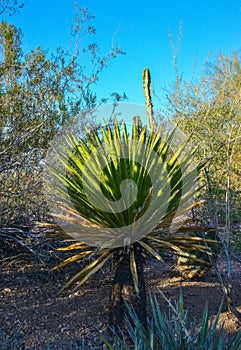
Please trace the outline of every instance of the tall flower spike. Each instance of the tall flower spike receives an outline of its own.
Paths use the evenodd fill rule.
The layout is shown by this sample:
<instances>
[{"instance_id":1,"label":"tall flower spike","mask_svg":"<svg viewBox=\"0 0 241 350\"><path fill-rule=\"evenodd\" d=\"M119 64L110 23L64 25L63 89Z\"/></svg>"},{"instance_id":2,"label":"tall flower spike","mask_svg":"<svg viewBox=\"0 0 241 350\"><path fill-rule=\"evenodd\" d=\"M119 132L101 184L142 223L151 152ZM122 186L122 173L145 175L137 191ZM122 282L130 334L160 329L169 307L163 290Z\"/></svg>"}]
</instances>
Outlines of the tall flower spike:
<instances>
[{"instance_id":1,"label":"tall flower spike","mask_svg":"<svg viewBox=\"0 0 241 350\"><path fill-rule=\"evenodd\" d=\"M146 106L148 118L148 127L153 130L156 125L156 122L154 116L153 106L151 94L151 78L150 71L148 68L144 68L142 76L143 82L143 86L144 94L146 102Z\"/></svg>"}]
</instances>

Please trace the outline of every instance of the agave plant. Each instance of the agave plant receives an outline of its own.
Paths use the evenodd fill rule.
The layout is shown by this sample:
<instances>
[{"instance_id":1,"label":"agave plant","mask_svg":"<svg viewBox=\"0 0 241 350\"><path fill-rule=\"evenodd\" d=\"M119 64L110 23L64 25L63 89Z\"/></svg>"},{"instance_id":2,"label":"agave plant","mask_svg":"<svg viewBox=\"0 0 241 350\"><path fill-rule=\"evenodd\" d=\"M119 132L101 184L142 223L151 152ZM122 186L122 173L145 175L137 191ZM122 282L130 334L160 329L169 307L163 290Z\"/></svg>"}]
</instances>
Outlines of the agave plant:
<instances>
[{"instance_id":1,"label":"agave plant","mask_svg":"<svg viewBox=\"0 0 241 350\"><path fill-rule=\"evenodd\" d=\"M61 212L54 215L70 224L69 233L80 241L62 249L77 250L75 254L57 266L59 268L85 258L86 266L66 283L63 289L73 286L78 289L110 260L115 271L109 306L110 324L116 326L121 324L126 308L125 303L133 304L140 320L146 326L146 295L144 273L144 264L149 255L161 261L160 251L169 250L180 256L184 256L188 252L200 251L206 254L210 253L206 244L209 240L194 236L193 233L207 230L194 222L187 214L200 203L193 201L197 188L197 177L201 167L193 166L193 159L196 149L187 147L189 139L175 149L171 146L176 140L176 129L166 133L164 127L149 129L135 120L130 131L124 122L119 124L116 119L113 125L107 125L90 131L85 138L78 140L71 136L65 137L68 147L64 146L57 153L65 172L53 167L49 169L56 180L54 188L59 197L56 202ZM197 256L189 257L198 260ZM88 163L94 153L94 158Z\"/></svg>"},{"instance_id":2,"label":"agave plant","mask_svg":"<svg viewBox=\"0 0 241 350\"><path fill-rule=\"evenodd\" d=\"M231 340L227 339L227 335L225 334L223 324L220 324L220 318L222 307L221 303L216 316L211 320L209 319L208 304L204 306L202 317L200 324L197 324L190 320L189 314L184 307L183 295L181 289L180 294L179 301L174 304L159 290L160 294L166 299L169 305L169 313L163 313L160 308L156 295L150 297L151 311L151 316L148 320L148 326L146 329L138 318L135 311L132 307L127 306L128 312L125 318L125 325L128 336L128 342L123 333L120 335L114 330L112 330L113 338L110 342L101 332L99 334L105 345L108 350L157 350L161 349L176 350L239 350L241 345L241 332L239 331Z\"/></svg>"},{"instance_id":3,"label":"agave plant","mask_svg":"<svg viewBox=\"0 0 241 350\"><path fill-rule=\"evenodd\" d=\"M210 249L212 255L211 256L199 250L186 252L177 258L177 269L182 277L186 279L196 279L201 277L207 273L211 268L213 264L213 260L216 261L220 252L220 241L218 236L215 231L210 232L196 232L196 236L201 238L214 240L207 244Z\"/></svg>"}]
</instances>

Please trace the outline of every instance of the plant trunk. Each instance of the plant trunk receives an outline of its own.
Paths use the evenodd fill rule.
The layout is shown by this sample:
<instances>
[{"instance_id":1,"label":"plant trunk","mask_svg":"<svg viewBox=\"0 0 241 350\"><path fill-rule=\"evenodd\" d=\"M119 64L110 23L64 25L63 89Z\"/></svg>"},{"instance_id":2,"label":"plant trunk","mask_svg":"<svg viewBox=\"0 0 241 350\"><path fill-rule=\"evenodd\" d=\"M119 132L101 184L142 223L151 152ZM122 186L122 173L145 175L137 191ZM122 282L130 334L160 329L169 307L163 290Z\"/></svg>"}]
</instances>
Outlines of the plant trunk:
<instances>
[{"instance_id":1,"label":"plant trunk","mask_svg":"<svg viewBox=\"0 0 241 350\"><path fill-rule=\"evenodd\" d=\"M115 274L114 278L111 292L110 296L109 309L109 322L110 326L114 326L116 328L121 327L124 319L125 314L127 310L125 303L128 305L133 307L136 314L138 318L145 328L147 327L146 312L146 294L144 272L144 262L143 258L138 250L135 253L136 264L138 277L138 284L139 292L137 293L134 287L134 284L130 266L130 257L129 253L124 253L121 255L116 256L114 263L115 269Z\"/></svg>"}]
</instances>

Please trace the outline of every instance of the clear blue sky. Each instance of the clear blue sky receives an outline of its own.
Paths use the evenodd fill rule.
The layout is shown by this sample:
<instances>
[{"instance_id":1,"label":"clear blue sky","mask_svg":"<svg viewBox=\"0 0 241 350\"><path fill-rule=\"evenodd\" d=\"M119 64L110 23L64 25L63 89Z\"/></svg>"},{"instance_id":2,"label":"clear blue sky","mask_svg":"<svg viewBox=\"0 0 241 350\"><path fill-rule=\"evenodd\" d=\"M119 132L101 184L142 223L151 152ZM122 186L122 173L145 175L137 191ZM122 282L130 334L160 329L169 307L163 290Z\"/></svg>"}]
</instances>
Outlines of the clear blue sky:
<instances>
[{"instance_id":1,"label":"clear blue sky","mask_svg":"<svg viewBox=\"0 0 241 350\"><path fill-rule=\"evenodd\" d=\"M80 0L78 4L86 7L96 16L94 23L97 31L96 40L104 53L110 50L113 36L116 31L115 42L127 54L112 61L101 77L96 89L100 97L106 97L113 91L126 93L130 102L139 103L144 103L141 78L142 71L145 66L150 68L156 93L162 97L163 93L162 88L174 82L174 73L172 56L168 34L170 30L175 41L178 36L180 21L183 25L183 36L181 48L178 58L179 69L187 80L192 75L196 58L198 57L198 67L200 67L211 51L215 55L221 52L225 55L230 55L233 49L240 52L241 46L241 1L231 0L214 1L210 0L194 1L156 1L149 0L145 2L125 0L117 1L104 0L100 1L88 0L84 1ZM24 36L24 50L29 50L39 45L51 51L57 46L67 47L70 28L74 21L74 8L72 0L59 1L41 0L23 0L25 5L18 15L10 18L3 16L8 20L22 29Z\"/></svg>"}]
</instances>

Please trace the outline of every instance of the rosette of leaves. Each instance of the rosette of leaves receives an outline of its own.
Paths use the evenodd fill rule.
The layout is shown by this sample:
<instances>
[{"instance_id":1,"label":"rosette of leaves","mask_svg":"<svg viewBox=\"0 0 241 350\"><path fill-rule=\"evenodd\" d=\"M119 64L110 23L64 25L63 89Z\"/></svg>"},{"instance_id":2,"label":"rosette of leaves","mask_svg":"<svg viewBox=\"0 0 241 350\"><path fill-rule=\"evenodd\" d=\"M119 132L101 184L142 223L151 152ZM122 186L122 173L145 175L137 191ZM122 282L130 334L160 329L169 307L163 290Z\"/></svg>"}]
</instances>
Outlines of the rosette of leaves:
<instances>
[{"instance_id":1,"label":"rosette of leaves","mask_svg":"<svg viewBox=\"0 0 241 350\"><path fill-rule=\"evenodd\" d=\"M190 167L196 148L187 148L188 139L173 152L171 145L176 136L176 129L166 133L163 126L151 131L134 121L130 132L125 123L120 124L115 120L114 124L104 126L99 129L92 129L84 139L80 140L69 137L68 141L71 151L68 152L67 156L60 152L59 157L67 172L63 173L54 168L50 169L52 173L62 185L68 188L67 195L71 200L71 206L63 199L60 205L65 220L78 221L84 220L86 227L117 228L137 222L140 217L144 215L150 204L154 202L155 207L165 206L165 213L159 217L155 227L137 240L128 244L128 239L125 246L110 245L94 246L85 242L78 242L64 249L76 251L74 255L57 266L57 268L85 259L87 265L70 279L63 288L64 289L74 286L78 288L104 266L109 261L113 261L114 276L109 305L110 324L115 326L121 324L126 310L126 303L134 305L136 311L141 321L146 325L146 295L144 273L144 264L148 256L152 256L161 261L160 251L170 251L180 256L184 256L188 252L200 251L204 254L209 254L209 250L202 237L188 234L203 231L202 227L186 214L200 203L196 202L190 203L190 199L194 197L198 189L196 185L198 173L202 167ZM138 192L134 203L126 210L119 212L113 210L105 211L100 209L86 196L83 180L83 169L87 160L92 152L100 146L103 150L108 149L109 142L119 141L130 155L129 159L120 159L117 146L115 160L111 162L108 152L106 152L106 166L103 170L101 178L95 180L95 176L90 176L92 180L93 196L96 187L100 186L104 195L114 202L120 199L120 186L123 180L130 179L135 182ZM141 165L130 161L136 148L131 146L133 142L146 145L146 152ZM152 185L149 171L155 173L158 192L154 199L152 193ZM164 177L158 174L158 162L165 166L168 176ZM157 162L148 163L149 155L153 150L157 156ZM176 230L170 234L170 231L174 218L179 220ZM62 186L57 186L56 191L63 195ZM93 166L92 170L93 174L99 171ZM196 257L190 255L190 259L196 259ZM183 204L180 209L180 200Z\"/></svg>"},{"instance_id":2,"label":"rosette of leaves","mask_svg":"<svg viewBox=\"0 0 241 350\"><path fill-rule=\"evenodd\" d=\"M194 251L185 251L182 255L177 257L177 269L182 277L186 279L194 279L199 278L203 276L212 268L213 264L213 258L215 262L218 257L220 250L220 241L216 233L214 231L210 232L197 232L196 235L198 237L205 240L213 240L213 242L207 243L207 246L210 250L211 254L209 255L203 252L198 250ZM193 234L190 235L193 236Z\"/></svg>"}]
</instances>

